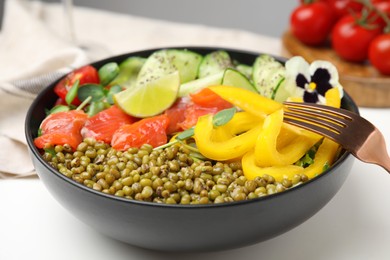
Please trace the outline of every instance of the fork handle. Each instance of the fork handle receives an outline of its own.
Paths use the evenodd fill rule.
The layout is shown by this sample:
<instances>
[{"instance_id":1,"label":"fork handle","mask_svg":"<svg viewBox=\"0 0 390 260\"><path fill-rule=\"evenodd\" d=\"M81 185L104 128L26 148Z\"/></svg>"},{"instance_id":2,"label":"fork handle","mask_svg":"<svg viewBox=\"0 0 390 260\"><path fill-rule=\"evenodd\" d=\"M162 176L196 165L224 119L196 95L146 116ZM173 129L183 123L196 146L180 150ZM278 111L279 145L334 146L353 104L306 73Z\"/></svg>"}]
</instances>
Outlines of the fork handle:
<instances>
[{"instance_id":1,"label":"fork handle","mask_svg":"<svg viewBox=\"0 0 390 260\"><path fill-rule=\"evenodd\" d=\"M390 175L390 159L388 156L387 160L384 160L383 165L377 164L381 166L386 170L387 170L387 171Z\"/></svg>"},{"instance_id":2,"label":"fork handle","mask_svg":"<svg viewBox=\"0 0 390 260\"><path fill-rule=\"evenodd\" d=\"M357 158L365 162L370 163L376 164L380 166L386 170L390 175L390 158L387 152L385 140L383 136L378 129L374 129L376 130L369 136L364 144L356 152L352 152Z\"/></svg>"}]
</instances>

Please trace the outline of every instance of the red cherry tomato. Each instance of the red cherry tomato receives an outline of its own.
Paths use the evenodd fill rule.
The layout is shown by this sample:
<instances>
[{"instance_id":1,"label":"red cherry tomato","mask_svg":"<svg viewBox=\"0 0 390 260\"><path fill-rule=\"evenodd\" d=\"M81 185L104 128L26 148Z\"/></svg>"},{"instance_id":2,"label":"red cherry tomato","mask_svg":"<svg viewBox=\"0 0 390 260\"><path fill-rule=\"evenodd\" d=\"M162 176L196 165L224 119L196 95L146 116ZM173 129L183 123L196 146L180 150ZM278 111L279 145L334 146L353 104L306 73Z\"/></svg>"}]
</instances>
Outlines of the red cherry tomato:
<instances>
[{"instance_id":1,"label":"red cherry tomato","mask_svg":"<svg viewBox=\"0 0 390 260\"><path fill-rule=\"evenodd\" d=\"M357 2L353 0L327 0L328 5L330 6L335 15L337 20L345 16L346 15L359 13L363 8L365 6L361 3Z\"/></svg>"},{"instance_id":2,"label":"red cherry tomato","mask_svg":"<svg viewBox=\"0 0 390 260\"><path fill-rule=\"evenodd\" d=\"M390 34L384 34L377 36L371 43L369 49L369 59L372 65L379 71L383 74L388 75L390 75Z\"/></svg>"},{"instance_id":3,"label":"red cherry tomato","mask_svg":"<svg viewBox=\"0 0 390 260\"><path fill-rule=\"evenodd\" d=\"M293 11L290 17L290 25L292 34L298 39L302 42L308 45L318 45L323 43L328 37L334 23L334 16L330 7L326 3L322 2L316 2L309 4L305 4L298 7Z\"/></svg>"},{"instance_id":4,"label":"red cherry tomato","mask_svg":"<svg viewBox=\"0 0 390 260\"><path fill-rule=\"evenodd\" d=\"M77 80L79 80L79 86L80 86L87 83L93 83L97 84L100 83L98 72L95 68L89 65L82 67L70 73L64 78L55 86L54 91L58 96L60 99L65 100L66 95L70 89L76 81ZM78 105L81 103L79 99L77 97L73 100L72 104L74 105Z\"/></svg>"},{"instance_id":5,"label":"red cherry tomato","mask_svg":"<svg viewBox=\"0 0 390 260\"><path fill-rule=\"evenodd\" d=\"M374 6L377 10L381 12L388 17L390 17L390 1L376 1L372 0L372 2ZM379 14L374 11L369 15L374 19L372 23L374 24L378 24L381 28L382 30L386 25L386 23L383 18L378 15Z\"/></svg>"},{"instance_id":6,"label":"red cherry tomato","mask_svg":"<svg viewBox=\"0 0 390 260\"><path fill-rule=\"evenodd\" d=\"M332 33L332 46L336 53L342 58L348 61L355 62L362 62L368 58L368 49L371 42L375 37L381 33L381 31L379 27L372 29L365 28L357 23L352 15L348 15L339 20L334 27Z\"/></svg>"}]
</instances>

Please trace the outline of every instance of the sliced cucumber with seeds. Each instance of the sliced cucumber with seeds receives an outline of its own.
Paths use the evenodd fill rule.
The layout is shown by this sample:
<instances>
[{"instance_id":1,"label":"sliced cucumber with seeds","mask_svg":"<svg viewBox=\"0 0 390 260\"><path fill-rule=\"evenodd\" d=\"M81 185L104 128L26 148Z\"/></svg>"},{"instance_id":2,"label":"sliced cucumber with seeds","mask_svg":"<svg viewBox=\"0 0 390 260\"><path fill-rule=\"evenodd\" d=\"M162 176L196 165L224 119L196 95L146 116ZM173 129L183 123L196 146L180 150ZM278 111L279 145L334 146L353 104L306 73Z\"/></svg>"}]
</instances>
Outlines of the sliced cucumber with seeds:
<instances>
[{"instance_id":1,"label":"sliced cucumber with seeds","mask_svg":"<svg viewBox=\"0 0 390 260\"><path fill-rule=\"evenodd\" d=\"M199 72L198 76L199 78L203 78L211 75L216 74L228 68L234 67L231 59L229 55L226 51L218 50L220 51L215 51L205 55L199 67Z\"/></svg>"},{"instance_id":2,"label":"sliced cucumber with seeds","mask_svg":"<svg viewBox=\"0 0 390 260\"><path fill-rule=\"evenodd\" d=\"M167 54L170 61L176 68L179 72L180 78L181 83L185 83L196 79L198 72L200 64L203 58L203 56L194 52L187 50L183 50L171 49L167 50Z\"/></svg>"},{"instance_id":3,"label":"sliced cucumber with seeds","mask_svg":"<svg viewBox=\"0 0 390 260\"><path fill-rule=\"evenodd\" d=\"M238 64L237 66L236 64L236 69L244 75L249 79L251 80L252 78L253 71L253 67L245 64Z\"/></svg>"},{"instance_id":4,"label":"sliced cucumber with seeds","mask_svg":"<svg viewBox=\"0 0 390 260\"><path fill-rule=\"evenodd\" d=\"M146 58L140 57L130 57L120 63L119 68L119 73L116 78L112 81L112 85L119 85L125 88L130 88L135 86L135 83L138 75L140 71L146 60Z\"/></svg>"},{"instance_id":5,"label":"sliced cucumber with seeds","mask_svg":"<svg viewBox=\"0 0 390 260\"><path fill-rule=\"evenodd\" d=\"M285 77L285 67L281 63L277 61L272 57L268 55L260 55L255 61L253 67L253 72L252 76L254 84L259 93L264 96L268 98L275 98L277 91L281 91L281 83Z\"/></svg>"},{"instance_id":6,"label":"sliced cucumber with seeds","mask_svg":"<svg viewBox=\"0 0 390 260\"><path fill-rule=\"evenodd\" d=\"M142 86L150 83L164 76L172 73L178 70L176 68L172 63L171 64L168 54L167 50L158 50L160 51L153 52L147 59L141 69L136 80L136 87Z\"/></svg>"},{"instance_id":7,"label":"sliced cucumber with seeds","mask_svg":"<svg viewBox=\"0 0 390 260\"><path fill-rule=\"evenodd\" d=\"M281 103L285 101L290 97L293 96L293 91L294 93L295 88L287 88L285 83L285 78L282 78L275 89L274 96L271 98Z\"/></svg>"},{"instance_id":8,"label":"sliced cucumber with seeds","mask_svg":"<svg viewBox=\"0 0 390 260\"><path fill-rule=\"evenodd\" d=\"M229 68L225 70L224 75L222 81L222 85L240 87L257 93L257 91L253 85L250 82L246 76L237 70Z\"/></svg>"},{"instance_id":9,"label":"sliced cucumber with seeds","mask_svg":"<svg viewBox=\"0 0 390 260\"><path fill-rule=\"evenodd\" d=\"M222 83L222 80L224 75L224 71L222 71L215 74L202 78L198 79L185 83L180 86L179 93L179 97L182 97L187 96L191 93L194 93L202 89L212 85L217 85Z\"/></svg>"},{"instance_id":10,"label":"sliced cucumber with seeds","mask_svg":"<svg viewBox=\"0 0 390 260\"><path fill-rule=\"evenodd\" d=\"M202 60L202 56L198 54L191 51L185 50L168 49L164 49L155 52L150 55L147 59L140 72L137 79L137 84L143 84L157 79L178 70L181 84L195 79L198 73L199 66Z\"/></svg>"}]
</instances>

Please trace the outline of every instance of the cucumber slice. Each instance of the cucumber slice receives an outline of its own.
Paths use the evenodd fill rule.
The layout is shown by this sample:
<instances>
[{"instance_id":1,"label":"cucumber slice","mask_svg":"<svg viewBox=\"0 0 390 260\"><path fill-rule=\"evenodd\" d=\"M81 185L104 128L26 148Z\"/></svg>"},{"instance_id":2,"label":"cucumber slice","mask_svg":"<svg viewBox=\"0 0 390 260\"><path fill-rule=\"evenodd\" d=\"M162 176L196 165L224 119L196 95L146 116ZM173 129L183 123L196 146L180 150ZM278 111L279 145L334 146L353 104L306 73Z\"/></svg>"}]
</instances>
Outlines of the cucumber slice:
<instances>
[{"instance_id":1,"label":"cucumber slice","mask_svg":"<svg viewBox=\"0 0 390 260\"><path fill-rule=\"evenodd\" d=\"M152 81L172 73L175 71L179 72L180 79L180 83L184 83L195 79L198 73L199 66L202 60L202 56L196 53L186 50L167 49L163 49L155 52L150 55L147 59L140 72L137 79L137 84L145 84L149 81Z\"/></svg>"},{"instance_id":2,"label":"cucumber slice","mask_svg":"<svg viewBox=\"0 0 390 260\"><path fill-rule=\"evenodd\" d=\"M250 82L247 77L237 70L229 68L225 70L224 75L222 81L222 85L240 87L257 93L256 89L255 88Z\"/></svg>"},{"instance_id":3,"label":"cucumber slice","mask_svg":"<svg viewBox=\"0 0 390 260\"><path fill-rule=\"evenodd\" d=\"M190 93L194 93L206 87L213 85L217 85L222 83L222 80L224 75L224 71L221 71L221 72L202 78L182 84L180 87L178 96L181 97L188 96Z\"/></svg>"},{"instance_id":4,"label":"cucumber slice","mask_svg":"<svg viewBox=\"0 0 390 260\"><path fill-rule=\"evenodd\" d=\"M282 78L275 89L274 96L271 98L278 102L282 103L288 99L289 97L293 96L294 88L292 89L288 89L286 86L285 78Z\"/></svg>"},{"instance_id":5,"label":"cucumber slice","mask_svg":"<svg viewBox=\"0 0 390 260\"><path fill-rule=\"evenodd\" d=\"M238 64L237 66L236 64L236 69L249 79L252 79L253 69L253 67L245 64Z\"/></svg>"},{"instance_id":6,"label":"cucumber slice","mask_svg":"<svg viewBox=\"0 0 390 260\"><path fill-rule=\"evenodd\" d=\"M197 53L187 50L183 50L171 49L166 51L171 63L176 67L179 72L180 78L181 83L185 83L190 81L195 80L198 74L198 70L201 62L203 58L203 56Z\"/></svg>"},{"instance_id":7,"label":"cucumber slice","mask_svg":"<svg viewBox=\"0 0 390 260\"><path fill-rule=\"evenodd\" d=\"M234 67L231 59L229 55L226 51L218 50L220 51L215 51L205 55L199 67L199 72L198 76L199 78L203 78L223 71L228 68Z\"/></svg>"},{"instance_id":8,"label":"cucumber slice","mask_svg":"<svg viewBox=\"0 0 390 260\"><path fill-rule=\"evenodd\" d=\"M260 55L255 61L253 67L253 72L252 76L254 85L260 94L268 98L273 98L276 96L276 92L281 90L281 82L285 77L285 68L282 64L277 61L272 57L268 55Z\"/></svg>"},{"instance_id":9,"label":"cucumber slice","mask_svg":"<svg viewBox=\"0 0 390 260\"><path fill-rule=\"evenodd\" d=\"M112 81L112 85L119 85L125 88L129 88L135 86L135 83L138 75L142 67L146 60L146 58L138 57L129 57L121 63L120 62L119 69L119 73L116 78Z\"/></svg>"},{"instance_id":10,"label":"cucumber slice","mask_svg":"<svg viewBox=\"0 0 390 260\"><path fill-rule=\"evenodd\" d=\"M177 71L176 67L170 62L169 56L167 50L158 50L160 51L153 52L146 60L140 71L136 80L136 87L141 86L149 84L149 83L167 75Z\"/></svg>"}]
</instances>

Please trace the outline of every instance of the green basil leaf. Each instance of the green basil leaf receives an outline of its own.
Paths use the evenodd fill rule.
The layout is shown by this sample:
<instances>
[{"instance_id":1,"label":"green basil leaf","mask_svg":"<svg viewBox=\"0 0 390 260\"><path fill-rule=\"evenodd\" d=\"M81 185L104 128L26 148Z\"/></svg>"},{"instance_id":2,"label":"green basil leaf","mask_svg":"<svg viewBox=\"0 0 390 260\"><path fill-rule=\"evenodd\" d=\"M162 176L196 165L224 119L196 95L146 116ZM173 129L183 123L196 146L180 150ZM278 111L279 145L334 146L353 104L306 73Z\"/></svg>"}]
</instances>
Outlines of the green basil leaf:
<instances>
[{"instance_id":1,"label":"green basil leaf","mask_svg":"<svg viewBox=\"0 0 390 260\"><path fill-rule=\"evenodd\" d=\"M194 128L192 128L194 127L190 128L182 132L176 136L176 139L181 141L189 138L193 136L194 134Z\"/></svg>"},{"instance_id":2,"label":"green basil leaf","mask_svg":"<svg viewBox=\"0 0 390 260\"><path fill-rule=\"evenodd\" d=\"M115 85L111 87L107 93L107 102L111 104L114 104L113 95L122 91L123 90L121 86L117 85Z\"/></svg>"},{"instance_id":3,"label":"green basil leaf","mask_svg":"<svg viewBox=\"0 0 390 260\"><path fill-rule=\"evenodd\" d=\"M102 66L98 71L99 76L101 84L104 86L108 85L114 78L116 78L120 71L118 64L114 62L110 62Z\"/></svg>"},{"instance_id":4,"label":"green basil leaf","mask_svg":"<svg viewBox=\"0 0 390 260\"><path fill-rule=\"evenodd\" d=\"M83 84L78 90L77 95L80 100L80 101L84 101L86 99L90 96L92 98L91 101L94 102L103 100L105 97L104 89L102 85L96 84Z\"/></svg>"},{"instance_id":5,"label":"green basil leaf","mask_svg":"<svg viewBox=\"0 0 390 260\"><path fill-rule=\"evenodd\" d=\"M79 80L76 80L72 87L71 87L66 95L65 100L68 105L70 105L76 97L77 95L79 83Z\"/></svg>"},{"instance_id":6,"label":"green basil leaf","mask_svg":"<svg viewBox=\"0 0 390 260\"><path fill-rule=\"evenodd\" d=\"M235 107L233 107L231 108L222 110L215 114L213 118L213 126L215 127L222 126L229 122L233 117L236 112L237 111Z\"/></svg>"}]
</instances>

